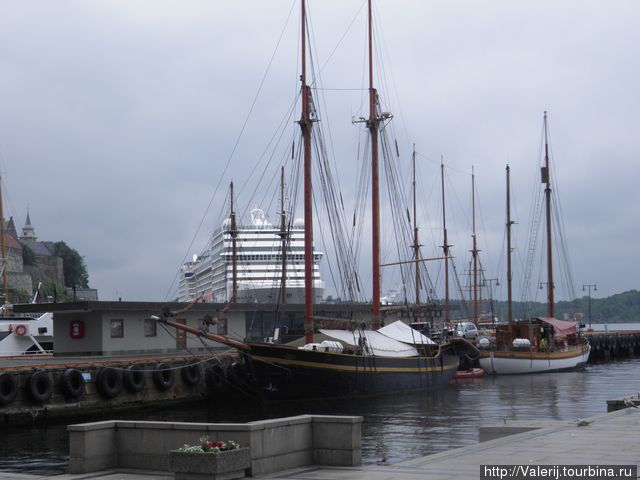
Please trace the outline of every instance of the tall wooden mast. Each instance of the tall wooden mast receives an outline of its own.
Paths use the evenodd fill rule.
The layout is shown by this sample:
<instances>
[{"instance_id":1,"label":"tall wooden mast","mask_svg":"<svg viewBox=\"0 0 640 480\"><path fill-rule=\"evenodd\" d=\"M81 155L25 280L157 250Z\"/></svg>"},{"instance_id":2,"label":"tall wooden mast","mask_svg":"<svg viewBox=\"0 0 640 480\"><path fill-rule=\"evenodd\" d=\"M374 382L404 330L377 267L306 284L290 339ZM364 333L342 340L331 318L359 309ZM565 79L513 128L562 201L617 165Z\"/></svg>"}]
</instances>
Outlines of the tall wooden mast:
<instances>
[{"instance_id":1,"label":"tall wooden mast","mask_svg":"<svg viewBox=\"0 0 640 480\"><path fill-rule=\"evenodd\" d=\"M233 182L231 182L230 187L230 226L231 230L230 232L232 244L232 293L230 301L232 304L237 302L237 233L237 228L235 208L234 207Z\"/></svg>"},{"instance_id":2,"label":"tall wooden mast","mask_svg":"<svg viewBox=\"0 0 640 480\"><path fill-rule=\"evenodd\" d=\"M304 229L305 241L304 245L305 265L305 314L304 319L306 343L313 343L313 287L314 283L313 254L312 184L311 139L312 122L310 116L311 92L306 80L306 15L305 0L301 0L301 103L301 118L299 122L303 139L304 161Z\"/></svg>"},{"instance_id":3,"label":"tall wooden mast","mask_svg":"<svg viewBox=\"0 0 640 480\"><path fill-rule=\"evenodd\" d=\"M286 227L286 216L284 204L285 203L284 180L284 167L281 167L280 208L281 206L280 218L281 253L281 272L280 301L281 305L286 305L286 269L287 243L288 237Z\"/></svg>"},{"instance_id":4,"label":"tall wooden mast","mask_svg":"<svg viewBox=\"0 0 640 480\"><path fill-rule=\"evenodd\" d=\"M415 143L413 146L413 173L412 177L413 183L413 213L414 235L414 245L413 243L415 266L415 301L416 305L420 304L420 287L419 264L419 249L420 247L418 235L416 200L416 158Z\"/></svg>"},{"instance_id":5,"label":"tall wooden mast","mask_svg":"<svg viewBox=\"0 0 640 480\"><path fill-rule=\"evenodd\" d=\"M369 118L367 124L370 131L371 151L372 207L372 321L372 326L374 330L380 327L380 293L381 287L380 264L380 224L379 201L379 178L378 155L378 136L379 120L376 112L377 96L377 92L373 84L373 43L372 20L372 0L368 0L368 46L369 68Z\"/></svg>"},{"instance_id":6,"label":"tall wooden mast","mask_svg":"<svg viewBox=\"0 0 640 480\"><path fill-rule=\"evenodd\" d=\"M2 188L1 186L2 182L2 178L0 175L0 243L2 258L2 275L4 298L4 304L9 304L8 279L8 263L4 230L4 216L3 211Z\"/></svg>"},{"instance_id":7,"label":"tall wooden mast","mask_svg":"<svg viewBox=\"0 0 640 480\"><path fill-rule=\"evenodd\" d=\"M441 179L442 207L443 229L443 247L444 265L445 287L445 316L444 320L446 324L449 320L449 249L450 245L448 243L446 221L445 195L444 184L444 166L443 157L441 157Z\"/></svg>"},{"instance_id":8,"label":"tall wooden mast","mask_svg":"<svg viewBox=\"0 0 640 480\"><path fill-rule=\"evenodd\" d=\"M473 321L477 326L478 320L478 251L477 246L476 223L475 194L475 176L473 166L472 167L472 176L471 174L472 182L472 240L473 244L471 254L472 252L473 268Z\"/></svg>"},{"instance_id":9,"label":"tall wooden mast","mask_svg":"<svg viewBox=\"0 0 640 480\"><path fill-rule=\"evenodd\" d=\"M545 165L542 170L542 182L546 184L545 190L546 222L547 232L546 230L547 248L547 279L548 301L548 316L554 318L554 288L553 273L552 250L552 236L551 213L551 183L549 163L548 135L547 114L545 110L544 115L544 131L545 153Z\"/></svg>"},{"instance_id":10,"label":"tall wooden mast","mask_svg":"<svg viewBox=\"0 0 640 480\"><path fill-rule=\"evenodd\" d=\"M507 214L506 232L507 240L507 273L508 307L508 319L510 327L510 332L513 327L512 293L512 258L511 235L511 228L514 222L512 222L511 217L510 194L510 168L507 164L506 171L506 192L507 208L506 206Z\"/></svg>"}]
</instances>

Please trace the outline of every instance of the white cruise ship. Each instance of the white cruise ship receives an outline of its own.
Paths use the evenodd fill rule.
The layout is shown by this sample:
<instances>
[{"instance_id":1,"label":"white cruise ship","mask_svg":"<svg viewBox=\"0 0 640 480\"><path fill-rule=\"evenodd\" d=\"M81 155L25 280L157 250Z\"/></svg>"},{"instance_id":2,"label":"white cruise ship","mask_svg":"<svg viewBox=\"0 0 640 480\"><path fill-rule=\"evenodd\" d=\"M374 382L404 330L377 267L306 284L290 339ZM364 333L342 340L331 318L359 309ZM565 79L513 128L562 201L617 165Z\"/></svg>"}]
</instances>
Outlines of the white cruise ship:
<instances>
[{"instance_id":1,"label":"white cruise ship","mask_svg":"<svg viewBox=\"0 0 640 480\"><path fill-rule=\"evenodd\" d=\"M263 211L256 208L251 211L251 225L238 225L236 238L237 288L237 303L275 303L279 301L282 272L282 243L279 228L269 223ZM183 265L181 271L178 295L179 301L188 302L201 296L205 302L223 303L231 300L233 286L231 221L227 218L219 230L214 233L205 251L199 256L194 256L194 260ZM304 221L296 218L290 231L287 246L285 293L286 291L286 303L304 303ZM323 253L314 250L314 304L321 301L324 289L324 283L321 278L319 266Z\"/></svg>"}]
</instances>

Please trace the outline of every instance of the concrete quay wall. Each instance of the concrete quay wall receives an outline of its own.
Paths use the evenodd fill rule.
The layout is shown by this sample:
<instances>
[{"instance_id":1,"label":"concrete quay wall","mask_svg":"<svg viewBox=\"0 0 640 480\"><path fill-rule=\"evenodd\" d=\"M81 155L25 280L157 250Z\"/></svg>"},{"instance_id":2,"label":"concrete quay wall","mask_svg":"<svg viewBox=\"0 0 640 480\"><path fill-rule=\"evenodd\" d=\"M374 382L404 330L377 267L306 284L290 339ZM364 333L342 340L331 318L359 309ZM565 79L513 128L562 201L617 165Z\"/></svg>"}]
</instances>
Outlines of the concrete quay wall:
<instances>
[{"instance_id":1,"label":"concrete quay wall","mask_svg":"<svg viewBox=\"0 0 640 480\"><path fill-rule=\"evenodd\" d=\"M199 444L200 437L207 436L213 441L223 441L232 440L251 449L251 467L247 474L260 475L308 465L357 466L361 464L361 433L362 417L345 416L301 415L291 417L245 423L230 423L220 424L175 422L123 421L115 420L67 426L70 433L70 473L75 474L111 469L141 469L168 470L168 451L184 446Z\"/></svg>"},{"instance_id":2,"label":"concrete quay wall","mask_svg":"<svg viewBox=\"0 0 640 480\"><path fill-rule=\"evenodd\" d=\"M13 425L36 424L63 417L75 417L100 411L116 411L162 405L174 404L201 400L209 394L218 394L210 380L210 369L217 368L224 374L226 363L230 363L234 357L212 359L211 354L200 356L185 356L157 357L141 359L105 359L72 363L29 365L0 369L0 376L10 376L13 383L6 388L13 388L15 393L8 403L0 404L0 428L4 425ZM101 391L99 384L99 372L106 368L115 369L121 378L119 392L112 397ZM64 375L70 370L75 370L84 376L84 383L74 397L65 390ZM126 384L127 369L133 366L141 370L144 380L144 385L139 391L135 391ZM199 372L199 379L193 384L188 383L182 373L182 368L194 362ZM172 379L169 384L159 385L155 373L160 365L170 369ZM38 392L46 392L49 388L51 393L40 397L32 391L35 387ZM36 378L38 383L36 387L32 385ZM0 383L7 380L0 377ZM224 378L220 383L225 384Z\"/></svg>"},{"instance_id":3,"label":"concrete quay wall","mask_svg":"<svg viewBox=\"0 0 640 480\"><path fill-rule=\"evenodd\" d=\"M613 359L626 358L636 356L640 354L640 331L622 330L616 331L615 330L604 332L587 332L585 335L591 346L590 361L608 361Z\"/></svg>"}]
</instances>

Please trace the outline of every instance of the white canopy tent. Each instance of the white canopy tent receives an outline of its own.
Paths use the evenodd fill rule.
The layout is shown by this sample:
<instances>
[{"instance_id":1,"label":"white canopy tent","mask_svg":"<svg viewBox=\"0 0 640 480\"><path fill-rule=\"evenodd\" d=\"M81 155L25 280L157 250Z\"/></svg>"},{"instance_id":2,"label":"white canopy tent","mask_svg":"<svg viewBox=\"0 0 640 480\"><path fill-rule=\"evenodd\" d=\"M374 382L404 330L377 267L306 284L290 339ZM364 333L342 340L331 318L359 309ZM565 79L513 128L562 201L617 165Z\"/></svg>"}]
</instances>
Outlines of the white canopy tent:
<instances>
[{"instance_id":1,"label":"white canopy tent","mask_svg":"<svg viewBox=\"0 0 640 480\"><path fill-rule=\"evenodd\" d=\"M416 349L412 346L384 335L378 331L363 331L357 330L353 331L320 329L321 333L349 345L362 347L366 352L377 356L396 357L410 357L419 355Z\"/></svg>"},{"instance_id":2,"label":"white canopy tent","mask_svg":"<svg viewBox=\"0 0 640 480\"><path fill-rule=\"evenodd\" d=\"M379 329L378 332L388 337L401 342L413 345L430 344L428 345L436 344L432 340L400 320Z\"/></svg>"}]
</instances>

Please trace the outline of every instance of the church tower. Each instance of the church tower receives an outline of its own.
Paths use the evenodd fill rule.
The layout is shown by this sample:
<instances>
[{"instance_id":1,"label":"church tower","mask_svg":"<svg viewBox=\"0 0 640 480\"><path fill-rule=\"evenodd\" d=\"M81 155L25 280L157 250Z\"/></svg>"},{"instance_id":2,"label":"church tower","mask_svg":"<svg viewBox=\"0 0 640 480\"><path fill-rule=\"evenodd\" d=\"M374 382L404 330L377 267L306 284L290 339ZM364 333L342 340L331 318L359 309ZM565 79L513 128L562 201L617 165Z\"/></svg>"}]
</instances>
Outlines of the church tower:
<instances>
[{"instance_id":1,"label":"church tower","mask_svg":"<svg viewBox=\"0 0 640 480\"><path fill-rule=\"evenodd\" d=\"M22 229L22 236L19 238L22 240L29 240L36 241L37 239L36 234L35 236L35 231L31 223L29 212L27 212L27 215L25 224L23 228Z\"/></svg>"}]
</instances>

